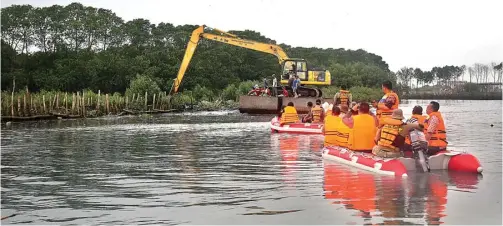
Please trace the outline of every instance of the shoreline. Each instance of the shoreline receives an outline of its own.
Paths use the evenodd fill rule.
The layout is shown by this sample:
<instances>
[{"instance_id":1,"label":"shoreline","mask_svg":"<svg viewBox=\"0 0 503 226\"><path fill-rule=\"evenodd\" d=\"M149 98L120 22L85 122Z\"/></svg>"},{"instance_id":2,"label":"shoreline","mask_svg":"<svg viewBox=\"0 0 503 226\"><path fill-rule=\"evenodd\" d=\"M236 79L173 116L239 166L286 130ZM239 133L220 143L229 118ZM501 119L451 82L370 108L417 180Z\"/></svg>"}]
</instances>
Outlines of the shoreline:
<instances>
[{"instance_id":1,"label":"shoreline","mask_svg":"<svg viewBox=\"0 0 503 226\"><path fill-rule=\"evenodd\" d=\"M119 114L91 115L85 116L81 115L77 115L54 113L45 114L41 115L23 116L8 116L2 115L0 119L0 123L5 124L16 122L28 122L50 120L79 119L91 119L109 117L119 117L129 115L137 116L146 115L151 115L175 113L185 113L204 112L227 111L239 111L239 105L229 106L218 105L218 101L212 102L203 101L203 103L195 105L190 108L181 109L159 110L154 109L154 110L141 111L130 109L123 109ZM495 98L481 99L476 97L472 98L465 98L463 99L451 97L451 98L444 96L438 96L434 98L427 98L423 96L423 98L413 98L413 96L407 96L407 98L401 99L402 101L413 100L502 100ZM242 114L247 114L245 113L239 113ZM207 106L210 104L212 106Z\"/></svg>"}]
</instances>

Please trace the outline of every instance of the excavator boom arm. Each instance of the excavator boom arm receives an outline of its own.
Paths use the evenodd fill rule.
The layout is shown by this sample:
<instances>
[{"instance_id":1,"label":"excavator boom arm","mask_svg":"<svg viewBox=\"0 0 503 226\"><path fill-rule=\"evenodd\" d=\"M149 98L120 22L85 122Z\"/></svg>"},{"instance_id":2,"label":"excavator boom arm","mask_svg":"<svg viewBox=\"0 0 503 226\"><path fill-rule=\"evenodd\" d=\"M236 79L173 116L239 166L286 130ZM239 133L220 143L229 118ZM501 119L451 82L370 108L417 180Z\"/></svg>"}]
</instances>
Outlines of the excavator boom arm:
<instances>
[{"instance_id":1,"label":"excavator boom arm","mask_svg":"<svg viewBox=\"0 0 503 226\"><path fill-rule=\"evenodd\" d=\"M240 47L258 51L267 53L275 55L278 59L280 64L289 58L285 51L278 45L262 43L254 41L242 39L237 37L238 36L216 29L212 29L228 36L210 34L212 33L204 33L204 25L197 28L193 31L190 39L187 46L184 57L180 66L180 68L171 90L170 94L177 92L185 73L188 66L197 46L199 41L201 37L212 40Z\"/></svg>"}]
</instances>

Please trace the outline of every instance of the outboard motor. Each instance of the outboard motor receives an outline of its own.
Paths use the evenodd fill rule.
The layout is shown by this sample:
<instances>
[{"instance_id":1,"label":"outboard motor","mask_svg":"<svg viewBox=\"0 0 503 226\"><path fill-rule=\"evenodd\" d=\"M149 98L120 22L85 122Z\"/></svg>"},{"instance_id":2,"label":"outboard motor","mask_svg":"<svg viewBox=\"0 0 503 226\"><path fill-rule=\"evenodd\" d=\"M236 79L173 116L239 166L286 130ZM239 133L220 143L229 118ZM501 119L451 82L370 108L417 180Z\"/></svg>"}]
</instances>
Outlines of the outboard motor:
<instances>
[{"instance_id":1,"label":"outboard motor","mask_svg":"<svg viewBox=\"0 0 503 226\"><path fill-rule=\"evenodd\" d=\"M413 154L414 159L416 159L416 163L419 163L420 166L423 170L423 172L429 172L430 170L427 157L428 145L428 141L427 143L424 133L421 131L413 129L409 134L411 141L411 143Z\"/></svg>"}]
</instances>

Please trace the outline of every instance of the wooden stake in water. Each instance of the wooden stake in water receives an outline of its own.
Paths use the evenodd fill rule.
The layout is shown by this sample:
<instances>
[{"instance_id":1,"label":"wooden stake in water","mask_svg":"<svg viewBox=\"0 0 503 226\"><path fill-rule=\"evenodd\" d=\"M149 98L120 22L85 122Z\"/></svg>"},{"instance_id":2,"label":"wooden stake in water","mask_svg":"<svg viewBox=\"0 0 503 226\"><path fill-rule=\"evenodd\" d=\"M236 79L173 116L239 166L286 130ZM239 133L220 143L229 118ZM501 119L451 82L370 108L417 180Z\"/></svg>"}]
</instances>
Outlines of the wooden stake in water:
<instances>
[{"instance_id":1,"label":"wooden stake in water","mask_svg":"<svg viewBox=\"0 0 503 226\"><path fill-rule=\"evenodd\" d=\"M59 91L56 96L56 109L59 109Z\"/></svg>"},{"instance_id":2,"label":"wooden stake in water","mask_svg":"<svg viewBox=\"0 0 503 226\"><path fill-rule=\"evenodd\" d=\"M45 97L45 96L44 94L42 98L43 100L43 113L44 115L47 111Z\"/></svg>"},{"instance_id":3,"label":"wooden stake in water","mask_svg":"<svg viewBox=\"0 0 503 226\"><path fill-rule=\"evenodd\" d=\"M68 114L68 105L67 98L67 94L65 91L65 96L64 100L65 104L65 114Z\"/></svg>"},{"instance_id":4,"label":"wooden stake in water","mask_svg":"<svg viewBox=\"0 0 503 226\"><path fill-rule=\"evenodd\" d=\"M18 95L17 100L17 112L20 117L21 113L20 115L21 112L21 107L20 98Z\"/></svg>"},{"instance_id":5,"label":"wooden stake in water","mask_svg":"<svg viewBox=\"0 0 503 226\"><path fill-rule=\"evenodd\" d=\"M155 102L156 94L154 94L153 99L152 110L155 110Z\"/></svg>"},{"instance_id":6,"label":"wooden stake in water","mask_svg":"<svg viewBox=\"0 0 503 226\"><path fill-rule=\"evenodd\" d=\"M82 96L82 114L84 118L86 115L85 109L86 105L85 98L85 94L83 91Z\"/></svg>"},{"instance_id":7,"label":"wooden stake in water","mask_svg":"<svg viewBox=\"0 0 503 226\"><path fill-rule=\"evenodd\" d=\"M148 98L147 97L147 90L145 93L145 110L148 110L147 106L147 102Z\"/></svg>"},{"instance_id":8,"label":"wooden stake in water","mask_svg":"<svg viewBox=\"0 0 503 226\"><path fill-rule=\"evenodd\" d=\"M80 108L81 110L80 105L81 107L80 103L81 99L80 101L80 94L81 93L77 92L76 103L77 114L80 115Z\"/></svg>"},{"instance_id":9,"label":"wooden stake in water","mask_svg":"<svg viewBox=\"0 0 503 226\"><path fill-rule=\"evenodd\" d=\"M23 115L26 115L27 102L26 104L27 101L26 100L26 94L24 94L23 97Z\"/></svg>"},{"instance_id":10,"label":"wooden stake in water","mask_svg":"<svg viewBox=\"0 0 503 226\"><path fill-rule=\"evenodd\" d=\"M30 95L30 106L29 113L31 116L31 114L33 107L33 96Z\"/></svg>"},{"instance_id":11,"label":"wooden stake in water","mask_svg":"<svg viewBox=\"0 0 503 226\"><path fill-rule=\"evenodd\" d=\"M75 109L75 103L77 102L75 100L76 96L75 98L75 93L72 93L72 106L71 113L73 116Z\"/></svg>"},{"instance_id":12,"label":"wooden stake in water","mask_svg":"<svg viewBox=\"0 0 503 226\"><path fill-rule=\"evenodd\" d=\"M106 107L107 115L108 115L110 111L109 110L109 97L107 93L106 95Z\"/></svg>"},{"instance_id":13,"label":"wooden stake in water","mask_svg":"<svg viewBox=\"0 0 503 226\"><path fill-rule=\"evenodd\" d=\"M97 105L96 109L98 112L99 114L100 106L100 90L98 90Z\"/></svg>"},{"instance_id":14,"label":"wooden stake in water","mask_svg":"<svg viewBox=\"0 0 503 226\"><path fill-rule=\"evenodd\" d=\"M12 92L11 99L11 116L14 116L14 92Z\"/></svg>"}]
</instances>

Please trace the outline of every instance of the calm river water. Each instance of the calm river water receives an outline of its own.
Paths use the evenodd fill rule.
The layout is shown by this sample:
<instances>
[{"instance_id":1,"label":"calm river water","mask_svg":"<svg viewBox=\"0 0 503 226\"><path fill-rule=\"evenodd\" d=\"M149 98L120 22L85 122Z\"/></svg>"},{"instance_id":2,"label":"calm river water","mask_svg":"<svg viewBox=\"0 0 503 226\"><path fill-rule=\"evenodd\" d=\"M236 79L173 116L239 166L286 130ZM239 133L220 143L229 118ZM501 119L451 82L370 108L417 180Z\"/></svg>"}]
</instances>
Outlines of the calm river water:
<instances>
[{"instance_id":1,"label":"calm river water","mask_svg":"<svg viewBox=\"0 0 503 226\"><path fill-rule=\"evenodd\" d=\"M129 117L19 123L13 123L9 128L2 124L1 143L1 216L16 215L3 220L1 224L61 224L65 225L86 224L368 224L502 224L502 101L441 101L441 110L447 123L448 139L452 149L474 153L480 160L484 168L483 176L439 172L412 174L407 180L400 182L324 160L320 156L323 136L281 135L271 134L268 122L272 116L241 115L237 112L190 113L149 117ZM428 101L405 101L401 106L409 117L413 106L419 103L425 108Z\"/></svg>"}]
</instances>

